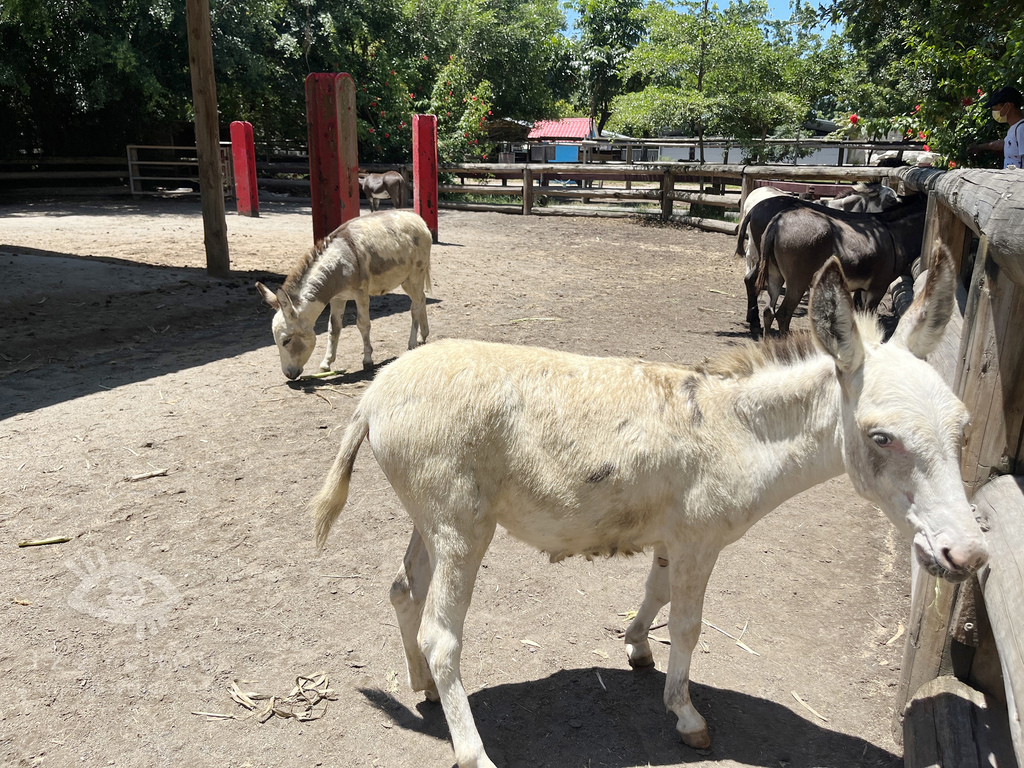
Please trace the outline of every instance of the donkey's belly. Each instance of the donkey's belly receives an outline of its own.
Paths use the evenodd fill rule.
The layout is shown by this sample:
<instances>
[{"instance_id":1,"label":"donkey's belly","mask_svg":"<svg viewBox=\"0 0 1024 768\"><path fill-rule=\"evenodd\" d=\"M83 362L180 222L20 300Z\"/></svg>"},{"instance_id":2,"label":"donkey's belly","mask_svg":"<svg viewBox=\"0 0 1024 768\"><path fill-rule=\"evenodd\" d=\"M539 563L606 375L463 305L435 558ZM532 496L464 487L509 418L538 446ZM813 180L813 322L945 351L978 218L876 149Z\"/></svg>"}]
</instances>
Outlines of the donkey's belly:
<instances>
[{"instance_id":1,"label":"donkey's belly","mask_svg":"<svg viewBox=\"0 0 1024 768\"><path fill-rule=\"evenodd\" d=\"M647 506L620 506L592 505L571 508L525 504L521 502L496 504L497 522L513 536L547 553L553 562L575 555L582 555L588 558L637 553L661 540L663 511Z\"/></svg>"}]
</instances>

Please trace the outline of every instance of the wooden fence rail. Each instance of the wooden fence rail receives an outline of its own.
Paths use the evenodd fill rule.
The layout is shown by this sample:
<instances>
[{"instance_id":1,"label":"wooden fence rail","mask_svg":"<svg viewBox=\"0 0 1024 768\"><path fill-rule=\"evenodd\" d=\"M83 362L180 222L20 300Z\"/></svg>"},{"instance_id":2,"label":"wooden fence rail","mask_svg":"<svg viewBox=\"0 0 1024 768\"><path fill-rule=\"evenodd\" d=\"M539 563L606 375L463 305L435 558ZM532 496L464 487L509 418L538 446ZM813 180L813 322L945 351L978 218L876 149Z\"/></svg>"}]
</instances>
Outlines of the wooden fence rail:
<instances>
[{"instance_id":1,"label":"wooden fence rail","mask_svg":"<svg viewBox=\"0 0 1024 768\"><path fill-rule=\"evenodd\" d=\"M439 168L440 173L461 178L462 183L440 185L439 192L446 195L511 198L510 202L491 202L476 200L441 200L438 207L460 210L491 211L529 215L564 215L601 217L646 216L685 224L728 234L736 234L737 222L709 216L696 206L739 212L743 197L760 184L782 179L794 192L807 190L833 196L853 182L885 180L892 169L872 167L797 166L787 165L757 166L681 163L659 163L594 165L543 163L520 164L502 163L447 164ZM681 215L673 211L676 202L689 204L691 210ZM580 205L543 205L548 201L580 201ZM586 205L594 202L615 204L615 208ZM522 180L520 185L508 185L510 180ZM677 189L676 184L689 185L689 189ZM522 205L513 204L517 197ZM468 177L476 183L465 183Z\"/></svg>"},{"instance_id":2,"label":"wooden fence rail","mask_svg":"<svg viewBox=\"0 0 1024 768\"><path fill-rule=\"evenodd\" d=\"M1012 765L1014 752L1017 764L1024 765L1024 581L1024 481L1012 476L1024 474L1024 342L1019 331L1024 322L1024 185L1018 171L957 170L948 172L892 168L891 180L904 190L929 193L929 207L922 252L926 265L940 241L962 262L961 275L966 293L951 328L962 328L957 339L950 339L938 368L973 415L963 444L961 466L965 486L987 531L991 559L976 579L956 586L919 571L914 578L912 603L896 710L896 735L908 742L931 739L940 720L946 745L976 743L978 765ZM969 765L949 754L929 755L913 746L907 748L908 768L929 765ZM996 755L992 734L1001 728L1009 731L1010 757ZM979 238L972 266L968 258L974 234ZM982 704L967 684L987 695ZM944 684L931 685L938 676L952 674Z\"/></svg>"}]
</instances>

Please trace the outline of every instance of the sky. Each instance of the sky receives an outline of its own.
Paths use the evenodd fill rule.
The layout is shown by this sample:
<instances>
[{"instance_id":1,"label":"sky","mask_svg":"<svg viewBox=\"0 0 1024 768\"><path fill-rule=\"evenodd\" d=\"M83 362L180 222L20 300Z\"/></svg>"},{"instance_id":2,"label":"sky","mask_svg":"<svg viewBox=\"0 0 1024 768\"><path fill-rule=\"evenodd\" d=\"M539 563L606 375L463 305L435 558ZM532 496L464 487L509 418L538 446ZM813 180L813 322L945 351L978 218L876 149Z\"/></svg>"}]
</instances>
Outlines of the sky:
<instances>
[{"instance_id":1,"label":"sky","mask_svg":"<svg viewBox=\"0 0 1024 768\"><path fill-rule=\"evenodd\" d=\"M771 14L774 18L781 19L785 19L789 18L790 12L790 0L767 0ZM576 19L578 15L570 9L566 8L565 11L568 25L567 34L575 37L573 27ZM826 33L839 30L830 25L823 30ZM729 0L716 0L721 6L728 5Z\"/></svg>"}]
</instances>

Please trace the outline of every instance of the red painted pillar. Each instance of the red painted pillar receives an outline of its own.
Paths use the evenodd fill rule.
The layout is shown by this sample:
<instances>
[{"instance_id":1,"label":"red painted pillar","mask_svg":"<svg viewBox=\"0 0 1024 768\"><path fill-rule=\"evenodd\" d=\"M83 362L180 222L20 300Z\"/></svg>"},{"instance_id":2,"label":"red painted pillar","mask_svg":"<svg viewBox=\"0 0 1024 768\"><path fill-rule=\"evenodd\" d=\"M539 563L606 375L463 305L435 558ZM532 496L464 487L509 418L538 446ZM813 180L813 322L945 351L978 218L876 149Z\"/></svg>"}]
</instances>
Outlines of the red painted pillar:
<instances>
[{"instance_id":1,"label":"red painted pillar","mask_svg":"<svg viewBox=\"0 0 1024 768\"><path fill-rule=\"evenodd\" d=\"M230 130L234 176L237 214L254 217L259 217L259 205L255 161L253 130L251 123L244 121L235 121L230 124Z\"/></svg>"},{"instance_id":2,"label":"red painted pillar","mask_svg":"<svg viewBox=\"0 0 1024 768\"><path fill-rule=\"evenodd\" d=\"M355 111L355 88L353 79L346 73L312 73L305 80L314 242L321 240L346 221L359 215L358 158Z\"/></svg>"},{"instance_id":3,"label":"red painted pillar","mask_svg":"<svg viewBox=\"0 0 1024 768\"><path fill-rule=\"evenodd\" d=\"M432 234L433 243L438 243L438 174L437 151L437 118L433 115L423 115L415 114L413 118L413 161L414 211L423 218Z\"/></svg>"}]
</instances>

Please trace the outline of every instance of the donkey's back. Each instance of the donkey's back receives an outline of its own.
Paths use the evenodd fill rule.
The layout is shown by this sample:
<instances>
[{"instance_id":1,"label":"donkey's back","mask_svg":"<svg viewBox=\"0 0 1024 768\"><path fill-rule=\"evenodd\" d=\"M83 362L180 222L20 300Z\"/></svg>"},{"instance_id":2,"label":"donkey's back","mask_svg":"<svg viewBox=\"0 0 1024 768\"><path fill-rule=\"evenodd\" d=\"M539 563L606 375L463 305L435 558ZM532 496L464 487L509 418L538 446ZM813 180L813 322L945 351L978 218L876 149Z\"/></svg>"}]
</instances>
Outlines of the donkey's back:
<instances>
[{"instance_id":1,"label":"donkey's back","mask_svg":"<svg viewBox=\"0 0 1024 768\"><path fill-rule=\"evenodd\" d=\"M592 358L543 349L448 339L410 352L383 370L362 397L356 419L364 424L374 455L418 526L435 525L442 519L461 528L473 525L472 520L453 519L465 513L504 526L510 533L548 553L553 561L577 554L589 556L636 552L662 538L663 514L688 484L678 470L701 451L697 407L683 392L698 385L701 375L685 367L614 358ZM451 503L462 492L467 504Z\"/></svg>"}]
</instances>

